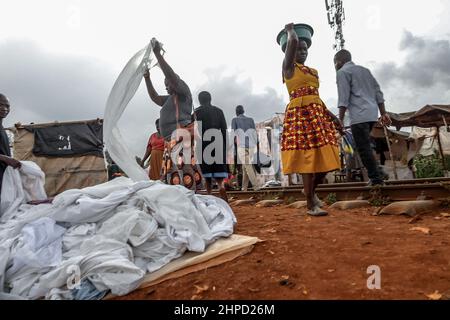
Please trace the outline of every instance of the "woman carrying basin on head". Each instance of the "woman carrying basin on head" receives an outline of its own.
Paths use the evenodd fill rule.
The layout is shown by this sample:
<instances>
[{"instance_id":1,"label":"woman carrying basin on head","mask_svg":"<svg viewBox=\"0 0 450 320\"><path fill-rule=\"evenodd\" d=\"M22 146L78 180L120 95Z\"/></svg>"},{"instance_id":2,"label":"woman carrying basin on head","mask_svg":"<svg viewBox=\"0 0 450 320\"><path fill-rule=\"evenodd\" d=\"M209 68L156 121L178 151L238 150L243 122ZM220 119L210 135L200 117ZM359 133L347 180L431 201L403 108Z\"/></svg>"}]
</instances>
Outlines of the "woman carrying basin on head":
<instances>
[{"instance_id":1,"label":"woman carrying basin on head","mask_svg":"<svg viewBox=\"0 0 450 320\"><path fill-rule=\"evenodd\" d=\"M300 25L288 24L278 37L278 41L282 46L285 55L282 68L283 79L286 84L290 97L290 101L286 109L283 127L282 144L282 155L283 173L287 175L297 173L302 175L304 187L304 193L307 199L308 214L314 216L323 216L328 214L321 208L322 204L315 192L318 185L322 183L327 173L340 168L339 149L336 134L336 126L339 122L336 116L329 112L319 95L319 76L316 70L305 65L314 29L307 25ZM301 35L300 39L297 32Z\"/></svg>"}]
</instances>

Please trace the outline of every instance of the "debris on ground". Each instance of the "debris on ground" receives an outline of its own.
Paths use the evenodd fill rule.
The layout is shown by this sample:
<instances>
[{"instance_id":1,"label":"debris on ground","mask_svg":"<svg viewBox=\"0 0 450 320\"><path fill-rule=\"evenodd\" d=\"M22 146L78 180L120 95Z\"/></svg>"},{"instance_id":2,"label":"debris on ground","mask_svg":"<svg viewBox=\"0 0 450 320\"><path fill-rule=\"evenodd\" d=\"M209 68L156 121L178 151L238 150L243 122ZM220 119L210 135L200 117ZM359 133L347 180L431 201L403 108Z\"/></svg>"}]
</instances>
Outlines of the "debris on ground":
<instances>
[{"instance_id":1,"label":"debris on ground","mask_svg":"<svg viewBox=\"0 0 450 320\"><path fill-rule=\"evenodd\" d=\"M413 227L415 228L411 228L410 231L419 231L427 235L431 235L431 232L429 228L423 227Z\"/></svg>"}]
</instances>

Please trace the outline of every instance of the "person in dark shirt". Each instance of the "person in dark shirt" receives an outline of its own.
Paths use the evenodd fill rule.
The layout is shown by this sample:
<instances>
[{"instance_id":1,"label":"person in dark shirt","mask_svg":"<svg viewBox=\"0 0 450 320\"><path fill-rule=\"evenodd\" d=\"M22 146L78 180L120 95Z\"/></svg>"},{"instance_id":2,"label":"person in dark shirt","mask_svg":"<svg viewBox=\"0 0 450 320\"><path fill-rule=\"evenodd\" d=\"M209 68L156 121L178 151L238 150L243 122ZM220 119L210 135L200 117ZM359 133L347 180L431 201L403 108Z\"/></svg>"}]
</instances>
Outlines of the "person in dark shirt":
<instances>
[{"instance_id":1,"label":"person in dark shirt","mask_svg":"<svg viewBox=\"0 0 450 320\"><path fill-rule=\"evenodd\" d=\"M340 110L339 114L340 122L343 123L345 115L348 109L351 128L357 150L366 169L370 179L369 186L384 185L384 173L380 169L374 156L370 134L373 128L378 121L384 126L389 127L392 122L386 110L384 96L379 84L372 74L368 69L353 62L351 53L344 49L336 53L334 60L335 66L337 73L337 82L339 101L338 105ZM380 112L381 118L377 118Z\"/></svg>"},{"instance_id":2,"label":"person in dark shirt","mask_svg":"<svg viewBox=\"0 0 450 320\"><path fill-rule=\"evenodd\" d=\"M149 70L145 70L144 77L148 93L152 101L157 105L161 107L160 112L160 128L161 134L168 143L173 137L173 133L179 126L183 127L189 125L192 121L191 115L193 106L191 93L189 87L169 65L161 54L161 44L155 40L153 42L153 51L160 67L164 74L165 78L165 84L168 95L159 95L156 91L150 78L150 74Z\"/></svg>"},{"instance_id":3,"label":"person in dark shirt","mask_svg":"<svg viewBox=\"0 0 450 320\"><path fill-rule=\"evenodd\" d=\"M192 117L193 106L191 93L187 84L174 71L164 58L162 54L162 46L156 39L152 39L153 52L165 77L165 84L168 95L159 95L156 91L152 83L149 70L146 70L143 75L145 80L148 93L152 101L157 105L161 107L160 112L160 130L165 142L163 173L162 177L164 181L172 185L182 185L187 188L193 190L201 189L203 179L199 169L195 162L193 153L194 149L194 138L192 132L194 127ZM190 140L186 137L182 136L183 132L191 135ZM182 176L180 176L180 171L182 171Z\"/></svg>"},{"instance_id":4,"label":"person in dark shirt","mask_svg":"<svg viewBox=\"0 0 450 320\"><path fill-rule=\"evenodd\" d=\"M212 180L214 179L218 185L221 198L228 202L226 191L224 184L224 179L228 178L228 170L226 160L226 146L227 123L223 111L219 108L211 104L211 93L204 91L197 96L201 106L194 111L195 117L201 128L202 144L202 162L200 165L206 184L207 193L211 195L212 189ZM216 129L220 132L221 138L218 137ZM205 150L211 150L211 152L205 152Z\"/></svg>"},{"instance_id":5,"label":"person in dark shirt","mask_svg":"<svg viewBox=\"0 0 450 320\"><path fill-rule=\"evenodd\" d=\"M3 127L3 121L8 115L10 111L10 103L8 99L4 94L0 94L0 197L1 195L3 176L4 172L8 166L10 166L16 169L21 167L21 163L11 157L11 155L8 137L4 128Z\"/></svg>"}]
</instances>

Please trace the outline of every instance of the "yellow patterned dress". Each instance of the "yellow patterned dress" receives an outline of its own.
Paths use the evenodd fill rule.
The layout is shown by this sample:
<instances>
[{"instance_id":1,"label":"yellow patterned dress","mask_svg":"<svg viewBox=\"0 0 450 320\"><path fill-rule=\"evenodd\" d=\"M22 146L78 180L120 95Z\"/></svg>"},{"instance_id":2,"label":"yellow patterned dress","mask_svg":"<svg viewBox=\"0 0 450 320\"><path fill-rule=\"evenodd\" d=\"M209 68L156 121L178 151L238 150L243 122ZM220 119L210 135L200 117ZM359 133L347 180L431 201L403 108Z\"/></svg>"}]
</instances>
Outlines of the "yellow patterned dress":
<instances>
[{"instance_id":1,"label":"yellow patterned dress","mask_svg":"<svg viewBox=\"0 0 450 320\"><path fill-rule=\"evenodd\" d=\"M294 75L291 79L284 79L290 95L290 102L286 108L281 145L283 170L283 174L291 174L295 173L299 174L322 173L329 172L340 169L339 149L336 134L336 129L328 113L325 105L319 95L319 78L316 70L300 64L296 64Z\"/></svg>"}]
</instances>

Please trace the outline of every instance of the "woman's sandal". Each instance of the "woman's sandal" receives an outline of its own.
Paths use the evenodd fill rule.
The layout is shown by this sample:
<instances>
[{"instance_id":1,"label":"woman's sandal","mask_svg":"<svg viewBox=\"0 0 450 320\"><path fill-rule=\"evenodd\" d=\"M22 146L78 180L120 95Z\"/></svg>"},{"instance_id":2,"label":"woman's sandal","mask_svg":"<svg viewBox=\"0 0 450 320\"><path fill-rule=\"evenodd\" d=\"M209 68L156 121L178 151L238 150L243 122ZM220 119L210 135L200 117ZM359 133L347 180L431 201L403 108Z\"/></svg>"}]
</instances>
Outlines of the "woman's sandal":
<instances>
[{"instance_id":1,"label":"woman's sandal","mask_svg":"<svg viewBox=\"0 0 450 320\"><path fill-rule=\"evenodd\" d=\"M307 214L314 217L321 217L329 215L327 214L329 213L317 206L315 206L312 210L308 210Z\"/></svg>"},{"instance_id":2,"label":"woman's sandal","mask_svg":"<svg viewBox=\"0 0 450 320\"><path fill-rule=\"evenodd\" d=\"M314 205L320 208L323 208L324 207L324 203L321 201L317 195L318 194L314 194L314 198L313 199ZM304 189L302 189L302 194L305 195Z\"/></svg>"}]
</instances>

